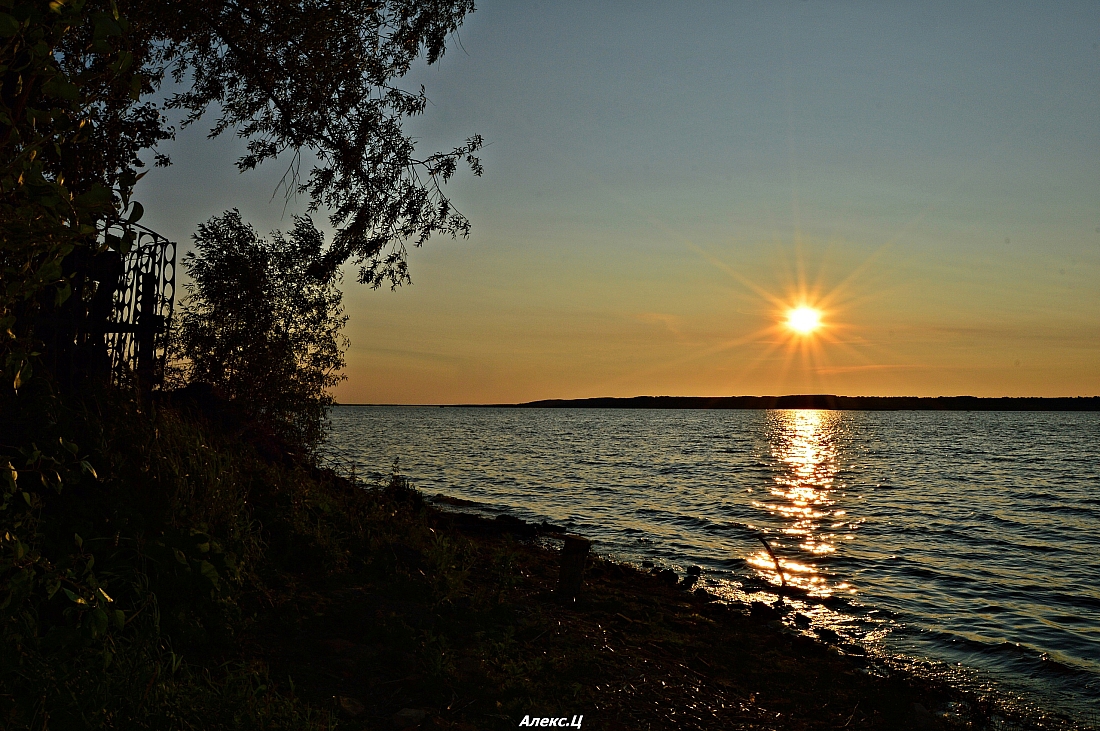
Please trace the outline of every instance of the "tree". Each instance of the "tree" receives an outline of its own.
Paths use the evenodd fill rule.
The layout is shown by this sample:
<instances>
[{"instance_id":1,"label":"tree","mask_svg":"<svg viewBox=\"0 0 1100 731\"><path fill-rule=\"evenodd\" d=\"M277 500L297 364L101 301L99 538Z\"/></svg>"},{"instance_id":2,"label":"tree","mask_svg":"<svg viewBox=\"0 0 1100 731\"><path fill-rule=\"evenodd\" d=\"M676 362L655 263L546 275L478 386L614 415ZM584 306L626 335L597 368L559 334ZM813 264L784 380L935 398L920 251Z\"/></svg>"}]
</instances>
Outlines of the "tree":
<instances>
[{"instance_id":1,"label":"tree","mask_svg":"<svg viewBox=\"0 0 1100 731\"><path fill-rule=\"evenodd\" d=\"M171 162L154 147L173 133L161 112L182 110L185 125L197 123L211 107L219 111L210 136L233 131L247 141L247 151L236 164L246 171L285 153L291 161L283 181L287 196L308 195L311 214L325 209L337 231L332 244L312 266L318 276L332 276L349 258L360 265L359 281L375 286L408 282L407 245L419 246L434 234L466 236L470 223L454 209L441 188L463 161L480 176L479 135L448 151L420 156L402 121L425 111L426 93L400 88L399 81L418 57L434 64L444 53L447 40L474 8L471 0L54 0L0 0L1 75L0 141L3 292L0 309L3 356L17 380L31 351L33 309L20 306L48 290L57 290L56 306L64 299L67 276L60 263L77 247L93 252L128 247L125 232L115 241L105 234L110 226L138 220L140 206L130 206L129 196L150 149L159 165ZM181 88L159 106L150 101L169 77ZM305 153L319 161L306 173L300 168Z\"/></svg>"},{"instance_id":2,"label":"tree","mask_svg":"<svg viewBox=\"0 0 1100 731\"><path fill-rule=\"evenodd\" d=\"M470 0L162 0L133 4L134 23L146 29L160 61L187 90L172 96L166 106L187 112L186 125L196 122L213 104L221 111L210 136L232 129L248 141L248 152L236 163L243 172L286 152L293 158L284 180L286 194L309 194L311 213L326 207L337 233L321 267L330 272L350 258L361 264L359 280L376 287L388 280L393 287L408 279L406 242L419 246L434 234L467 235L470 223L453 208L441 188L464 160L477 176L483 171L475 154L483 141L476 135L451 151L417 157L414 142L403 132L402 119L423 113L427 102L423 88L413 93L396 85L422 52L430 65L443 55L447 38L475 8ZM304 150L313 152L320 162L303 178L299 167Z\"/></svg>"},{"instance_id":3,"label":"tree","mask_svg":"<svg viewBox=\"0 0 1100 731\"><path fill-rule=\"evenodd\" d=\"M309 217L296 217L288 238L274 231L269 239L260 238L235 209L202 224L194 238L195 250L183 260L193 283L187 285L188 297L181 308L175 342L185 381L214 385L245 414L266 424L290 445L311 454L321 442L326 408L334 402L327 390L339 383L347 341L339 332L348 318L342 314L341 293L333 276L318 276L311 266L324 251L324 239Z\"/></svg>"},{"instance_id":4,"label":"tree","mask_svg":"<svg viewBox=\"0 0 1100 731\"><path fill-rule=\"evenodd\" d=\"M7 2L0 3L0 272L0 358L9 385L17 389L28 377L35 344L32 325L41 310L60 307L70 295L63 263L77 248L95 251L126 248L128 236L105 236L107 227L138 220L141 206L130 207L130 195L142 164L137 153L168 137L156 106L138 101L143 94L151 93L158 79L143 72L152 64L152 47L134 40L129 23L116 10L93 7L86 2Z\"/></svg>"}]
</instances>

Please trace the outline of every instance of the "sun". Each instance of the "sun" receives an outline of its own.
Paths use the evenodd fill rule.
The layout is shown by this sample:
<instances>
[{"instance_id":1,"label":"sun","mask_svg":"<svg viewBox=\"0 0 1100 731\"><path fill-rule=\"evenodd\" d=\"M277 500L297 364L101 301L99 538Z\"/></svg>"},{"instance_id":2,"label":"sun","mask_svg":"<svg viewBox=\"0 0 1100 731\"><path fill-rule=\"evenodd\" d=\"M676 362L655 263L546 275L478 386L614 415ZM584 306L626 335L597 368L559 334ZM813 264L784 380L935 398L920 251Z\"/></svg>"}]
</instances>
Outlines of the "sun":
<instances>
[{"instance_id":1,"label":"sun","mask_svg":"<svg viewBox=\"0 0 1100 731\"><path fill-rule=\"evenodd\" d=\"M801 335L808 335L812 333L821 326L821 312L814 308L807 306L799 306L788 311L787 316L786 324L788 328Z\"/></svg>"}]
</instances>

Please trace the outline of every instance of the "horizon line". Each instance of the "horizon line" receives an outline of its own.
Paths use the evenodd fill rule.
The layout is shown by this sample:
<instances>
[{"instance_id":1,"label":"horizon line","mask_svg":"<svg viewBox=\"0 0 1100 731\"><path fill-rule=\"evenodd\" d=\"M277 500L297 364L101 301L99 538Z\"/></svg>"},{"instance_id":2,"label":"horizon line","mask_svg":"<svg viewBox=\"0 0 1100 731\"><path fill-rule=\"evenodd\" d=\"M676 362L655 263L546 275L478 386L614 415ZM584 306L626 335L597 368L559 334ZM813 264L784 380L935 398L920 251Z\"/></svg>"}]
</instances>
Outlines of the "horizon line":
<instances>
[{"instance_id":1,"label":"horizon line","mask_svg":"<svg viewBox=\"0 0 1100 731\"><path fill-rule=\"evenodd\" d=\"M569 399L555 398L512 403L333 403L336 406L408 407L435 408L616 408L752 409L863 410L983 410L981 406L1001 406L997 410L1013 410L1006 406L1031 407L1019 410L1100 410L1100 396L991 396L951 395L929 396L844 396L832 394L789 394L783 395L700 396L674 396L590 397Z\"/></svg>"}]
</instances>

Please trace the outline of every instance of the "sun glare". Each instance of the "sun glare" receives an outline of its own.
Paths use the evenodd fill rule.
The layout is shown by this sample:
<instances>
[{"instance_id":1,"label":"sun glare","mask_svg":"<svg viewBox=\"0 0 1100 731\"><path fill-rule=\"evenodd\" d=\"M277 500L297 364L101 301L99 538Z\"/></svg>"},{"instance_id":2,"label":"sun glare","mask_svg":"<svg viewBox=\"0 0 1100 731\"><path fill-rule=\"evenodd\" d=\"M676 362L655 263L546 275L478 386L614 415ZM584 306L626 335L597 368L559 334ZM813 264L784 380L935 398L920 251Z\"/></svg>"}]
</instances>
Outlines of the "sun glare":
<instances>
[{"instance_id":1,"label":"sun glare","mask_svg":"<svg viewBox=\"0 0 1100 731\"><path fill-rule=\"evenodd\" d=\"M806 306L801 306L790 310L787 314L787 319L786 324L792 330L803 335L808 335L820 327L821 323L821 313L816 309Z\"/></svg>"}]
</instances>

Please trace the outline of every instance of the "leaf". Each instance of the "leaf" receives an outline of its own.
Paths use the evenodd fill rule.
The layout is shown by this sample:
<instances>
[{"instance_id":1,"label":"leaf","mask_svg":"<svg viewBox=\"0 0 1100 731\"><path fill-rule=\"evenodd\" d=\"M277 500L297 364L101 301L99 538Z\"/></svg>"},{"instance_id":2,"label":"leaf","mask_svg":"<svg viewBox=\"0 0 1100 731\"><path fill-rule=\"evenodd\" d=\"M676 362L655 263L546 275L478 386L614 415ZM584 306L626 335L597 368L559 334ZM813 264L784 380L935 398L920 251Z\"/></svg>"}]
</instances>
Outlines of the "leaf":
<instances>
[{"instance_id":1,"label":"leaf","mask_svg":"<svg viewBox=\"0 0 1100 731\"><path fill-rule=\"evenodd\" d=\"M82 548L82 545L83 541L80 535L74 533L74 540L78 548Z\"/></svg>"},{"instance_id":2,"label":"leaf","mask_svg":"<svg viewBox=\"0 0 1100 731\"><path fill-rule=\"evenodd\" d=\"M17 488L18 472L9 461L0 469L3 472L5 481L7 482L9 491L14 492Z\"/></svg>"},{"instance_id":3,"label":"leaf","mask_svg":"<svg viewBox=\"0 0 1100 731\"><path fill-rule=\"evenodd\" d=\"M216 588L218 587L220 578L214 566L209 561L200 561L200 571L201 575L208 579L214 586Z\"/></svg>"},{"instance_id":4,"label":"leaf","mask_svg":"<svg viewBox=\"0 0 1100 731\"><path fill-rule=\"evenodd\" d=\"M116 625L120 630L124 629L126 622L125 612L122 610L114 610L112 614Z\"/></svg>"},{"instance_id":5,"label":"leaf","mask_svg":"<svg viewBox=\"0 0 1100 731\"><path fill-rule=\"evenodd\" d=\"M85 626L91 630L93 637L99 637L106 633L108 625L108 618L106 612L99 608L97 608L88 614L85 620Z\"/></svg>"},{"instance_id":6,"label":"leaf","mask_svg":"<svg viewBox=\"0 0 1100 731\"><path fill-rule=\"evenodd\" d=\"M22 26L14 17L5 13L0 13L0 36L5 37L12 37L18 34Z\"/></svg>"},{"instance_id":7,"label":"leaf","mask_svg":"<svg viewBox=\"0 0 1100 731\"><path fill-rule=\"evenodd\" d=\"M98 590L99 594L108 602L110 603L114 601L103 589L101 586Z\"/></svg>"},{"instance_id":8,"label":"leaf","mask_svg":"<svg viewBox=\"0 0 1100 731\"><path fill-rule=\"evenodd\" d=\"M66 588L62 589L62 590L69 599L73 602L79 605L87 605L87 601L70 590Z\"/></svg>"},{"instance_id":9,"label":"leaf","mask_svg":"<svg viewBox=\"0 0 1100 731\"><path fill-rule=\"evenodd\" d=\"M13 389L17 391L32 374L32 368L29 361L24 361L15 372L13 380Z\"/></svg>"},{"instance_id":10,"label":"leaf","mask_svg":"<svg viewBox=\"0 0 1100 731\"><path fill-rule=\"evenodd\" d=\"M94 479L98 479L98 476L95 470L90 463L86 460L81 460L80 465L82 469L85 473L90 474Z\"/></svg>"},{"instance_id":11,"label":"leaf","mask_svg":"<svg viewBox=\"0 0 1100 731\"><path fill-rule=\"evenodd\" d=\"M94 20L93 39L96 41L102 41L109 37L115 36L116 37L122 34L121 28L113 18L105 14L99 13Z\"/></svg>"},{"instance_id":12,"label":"leaf","mask_svg":"<svg viewBox=\"0 0 1100 731\"><path fill-rule=\"evenodd\" d=\"M197 551L201 553L206 553L210 551L211 547L211 539L209 535L192 529L191 537L195 544Z\"/></svg>"},{"instance_id":13,"label":"leaf","mask_svg":"<svg viewBox=\"0 0 1100 731\"><path fill-rule=\"evenodd\" d=\"M128 218L128 223L135 223L141 219L144 213L144 208L140 202L134 201L132 210Z\"/></svg>"},{"instance_id":14,"label":"leaf","mask_svg":"<svg viewBox=\"0 0 1100 731\"><path fill-rule=\"evenodd\" d=\"M94 183L89 190L73 199L73 205L82 208L97 208L102 207L110 203L112 196L110 191L100 183Z\"/></svg>"},{"instance_id":15,"label":"leaf","mask_svg":"<svg viewBox=\"0 0 1100 731\"><path fill-rule=\"evenodd\" d=\"M79 87L63 77L59 76L49 80L42 86L42 90L45 95L59 98L68 101L77 101L80 97L80 92Z\"/></svg>"},{"instance_id":16,"label":"leaf","mask_svg":"<svg viewBox=\"0 0 1100 731\"><path fill-rule=\"evenodd\" d=\"M57 288L55 295L55 306L60 306L71 296L72 292L70 283L67 280L63 285Z\"/></svg>"}]
</instances>

